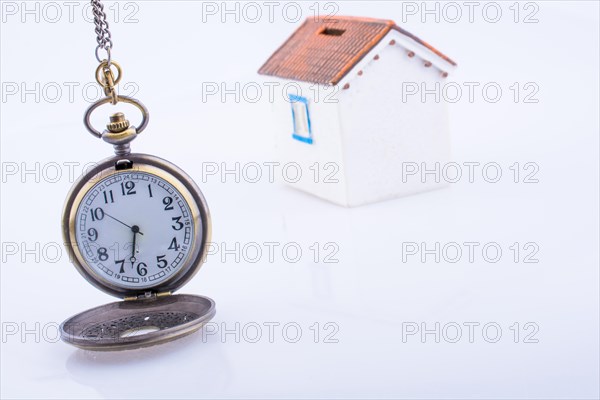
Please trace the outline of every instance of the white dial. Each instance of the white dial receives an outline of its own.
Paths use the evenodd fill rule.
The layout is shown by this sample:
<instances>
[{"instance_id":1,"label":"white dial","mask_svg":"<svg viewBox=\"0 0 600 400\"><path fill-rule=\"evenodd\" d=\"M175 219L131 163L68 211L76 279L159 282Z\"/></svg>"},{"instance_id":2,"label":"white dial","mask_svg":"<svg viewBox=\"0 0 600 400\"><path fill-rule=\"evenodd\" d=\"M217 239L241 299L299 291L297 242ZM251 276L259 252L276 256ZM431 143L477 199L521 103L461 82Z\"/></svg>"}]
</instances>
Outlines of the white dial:
<instances>
[{"instance_id":1,"label":"white dial","mask_svg":"<svg viewBox=\"0 0 600 400\"><path fill-rule=\"evenodd\" d=\"M75 217L75 232L78 249L88 267L101 279L119 287L135 289L155 286L170 278L180 270L190 256L194 241L195 223L190 206L180 191L171 183L155 174L137 171L121 171L99 180L83 197L77 209Z\"/></svg>"}]
</instances>

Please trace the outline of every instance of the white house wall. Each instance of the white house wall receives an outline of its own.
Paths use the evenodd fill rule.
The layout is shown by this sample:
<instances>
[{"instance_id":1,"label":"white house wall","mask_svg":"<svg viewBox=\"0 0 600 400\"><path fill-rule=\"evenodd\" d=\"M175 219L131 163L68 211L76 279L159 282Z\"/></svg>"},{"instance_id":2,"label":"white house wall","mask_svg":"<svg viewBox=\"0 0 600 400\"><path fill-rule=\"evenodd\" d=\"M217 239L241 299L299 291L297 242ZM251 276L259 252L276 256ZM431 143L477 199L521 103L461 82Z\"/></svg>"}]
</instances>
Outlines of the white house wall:
<instances>
[{"instance_id":1,"label":"white house wall","mask_svg":"<svg viewBox=\"0 0 600 400\"><path fill-rule=\"evenodd\" d=\"M416 177L403 178L403 168L408 169L408 163L434 167L436 163L448 162L450 147L446 105L442 99L438 102L430 95L423 104L420 95L409 96L403 101L403 82L425 84L432 89L437 81L443 85L444 79L440 70L434 65L425 68L423 59L417 56L409 57L406 49L399 44L405 39L399 32L392 31L346 76L341 85L349 84L349 88L342 91L339 97L340 101L339 123L342 133L342 145L347 187L347 205L357 205L427 190L440 186L432 179L428 179L426 184ZM395 39L395 45L388 44ZM362 69L362 75L357 75Z\"/></svg>"}]
</instances>

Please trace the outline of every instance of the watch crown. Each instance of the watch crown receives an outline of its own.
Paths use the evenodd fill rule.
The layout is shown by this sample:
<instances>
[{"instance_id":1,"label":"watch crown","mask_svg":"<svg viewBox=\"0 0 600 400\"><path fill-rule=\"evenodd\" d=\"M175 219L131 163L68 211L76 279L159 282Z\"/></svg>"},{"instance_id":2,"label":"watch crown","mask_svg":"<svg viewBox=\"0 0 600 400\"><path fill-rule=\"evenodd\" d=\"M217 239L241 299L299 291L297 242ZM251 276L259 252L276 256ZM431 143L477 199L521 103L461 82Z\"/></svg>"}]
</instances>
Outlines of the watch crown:
<instances>
[{"instance_id":1,"label":"watch crown","mask_svg":"<svg viewBox=\"0 0 600 400\"><path fill-rule=\"evenodd\" d=\"M118 133L123 131L130 127L129 122L125 117L123 113L119 112L110 116L110 122L107 126L108 131L114 133Z\"/></svg>"}]
</instances>

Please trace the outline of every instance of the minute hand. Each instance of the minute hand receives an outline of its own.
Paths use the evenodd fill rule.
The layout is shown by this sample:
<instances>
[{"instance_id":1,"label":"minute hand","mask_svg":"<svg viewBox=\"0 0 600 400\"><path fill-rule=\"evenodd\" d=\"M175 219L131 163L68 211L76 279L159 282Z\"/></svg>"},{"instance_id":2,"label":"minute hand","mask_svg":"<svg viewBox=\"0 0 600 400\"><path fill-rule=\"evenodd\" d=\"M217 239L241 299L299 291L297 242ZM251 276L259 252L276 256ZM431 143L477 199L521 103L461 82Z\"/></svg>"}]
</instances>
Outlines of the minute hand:
<instances>
[{"instance_id":1,"label":"minute hand","mask_svg":"<svg viewBox=\"0 0 600 400\"><path fill-rule=\"evenodd\" d=\"M133 231L134 228L131 226L114 217L109 214L105 212L104 211L104 215L105 215L119 223L127 227ZM144 234L141 231L140 232L138 227L138 232L136 232L142 235Z\"/></svg>"},{"instance_id":2,"label":"minute hand","mask_svg":"<svg viewBox=\"0 0 600 400\"><path fill-rule=\"evenodd\" d=\"M134 263L136 258L135 259L136 249L136 242L137 232L134 231L133 236L132 252L130 260Z\"/></svg>"}]
</instances>

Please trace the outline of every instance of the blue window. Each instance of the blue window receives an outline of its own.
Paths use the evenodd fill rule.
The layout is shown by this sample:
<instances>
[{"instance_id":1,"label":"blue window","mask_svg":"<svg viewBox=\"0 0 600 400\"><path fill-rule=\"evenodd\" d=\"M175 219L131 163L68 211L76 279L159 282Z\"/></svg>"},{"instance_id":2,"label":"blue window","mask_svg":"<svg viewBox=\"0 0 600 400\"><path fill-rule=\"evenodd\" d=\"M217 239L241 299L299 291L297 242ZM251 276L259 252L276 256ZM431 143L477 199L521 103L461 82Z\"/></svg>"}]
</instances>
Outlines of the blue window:
<instances>
[{"instance_id":1,"label":"blue window","mask_svg":"<svg viewBox=\"0 0 600 400\"><path fill-rule=\"evenodd\" d=\"M297 140L309 144L313 144L313 140L308 105L308 100L304 97L293 95L289 95L292 111L293 127L294 129L292 137Z\"/></svg>"}]
</instances>

